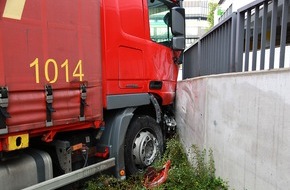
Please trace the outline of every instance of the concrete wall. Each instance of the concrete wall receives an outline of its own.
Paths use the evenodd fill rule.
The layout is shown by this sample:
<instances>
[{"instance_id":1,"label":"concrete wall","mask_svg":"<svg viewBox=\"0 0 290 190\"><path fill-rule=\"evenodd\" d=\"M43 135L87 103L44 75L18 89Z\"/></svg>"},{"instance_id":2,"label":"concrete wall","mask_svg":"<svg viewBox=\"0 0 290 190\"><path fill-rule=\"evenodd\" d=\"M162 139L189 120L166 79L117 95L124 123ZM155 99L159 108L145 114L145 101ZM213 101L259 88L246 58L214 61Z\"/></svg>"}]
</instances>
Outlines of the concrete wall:
<instances>
[{"instance_id":1,"label":"concrete wall","mask_svg":"<svg viewBox=\"0 0 290 190\"><path fill-rule=\"evenodd\" d=\"M212 149L214 156L216 167L216 174L229 182L230 187L237 190L246 189L248 190L277 189L285 190L290 188L290 69L276 71L264 71L248 73L233 74L205 77L182 81L179 81L177 87L176 110L176 117L181 140L187 150L193 144L197 145L201 148Z\"/></svg>"}]
</instances>

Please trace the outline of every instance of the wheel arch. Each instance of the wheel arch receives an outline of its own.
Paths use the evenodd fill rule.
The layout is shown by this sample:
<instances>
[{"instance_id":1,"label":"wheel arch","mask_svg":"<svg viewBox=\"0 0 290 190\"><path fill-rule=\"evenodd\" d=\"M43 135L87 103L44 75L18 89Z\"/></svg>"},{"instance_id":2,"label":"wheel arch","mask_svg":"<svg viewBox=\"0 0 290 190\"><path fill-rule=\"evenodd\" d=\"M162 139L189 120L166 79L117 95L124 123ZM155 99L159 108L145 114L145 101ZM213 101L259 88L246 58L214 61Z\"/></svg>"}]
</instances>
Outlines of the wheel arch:
<instances>
[{"instance_id":1,"label":"wheel arch","mask_svg":"<svg viewBox=\"0 0 290 190\"><path fill-rule=\"evenodd\" d=\"M106 126L100 141L100 145L105 147L109 147L110 151L110 157L115 157L116 159L115 177L122 179L126 177L120 175L120 170L125 170L124 151L124 147L125 137L129 126L132 119L135 115L147 115L155 119L157 123L161 123L161 108L159 104L158 98L151 94L147 94L145 101L143 103L136 105L132 105L132 107L126 107L128 108L121 107L119 108L115 106L112 110L107 110L104 112L105 122L105 126ZM144 94L141 95L144 97Z\"/></svg>"},{"instance_id":2,"label":"wheel arch","mask_svg":"<svg viewBox=\"0 0 290 190\"><path fill-rule=\"evenodd\" d=\"M161 104L161 99L157 96L152 94L148 94L150 101L150 103L146 105L140 106L134 111L134 114L137 115L146 115L150 116L155 119L158 124L160 124L162 119L162 115Z\"/></svg>"}]
</instances>

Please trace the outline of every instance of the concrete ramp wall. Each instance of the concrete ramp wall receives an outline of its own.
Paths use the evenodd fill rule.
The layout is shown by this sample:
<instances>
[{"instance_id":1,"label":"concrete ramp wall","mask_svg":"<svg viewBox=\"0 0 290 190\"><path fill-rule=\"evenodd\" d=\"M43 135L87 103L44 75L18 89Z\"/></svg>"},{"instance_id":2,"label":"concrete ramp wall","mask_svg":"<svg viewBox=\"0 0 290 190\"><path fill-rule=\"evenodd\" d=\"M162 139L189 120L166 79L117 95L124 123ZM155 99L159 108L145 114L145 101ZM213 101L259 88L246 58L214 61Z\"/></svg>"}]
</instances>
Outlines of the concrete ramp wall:
<instances>
[{"instance_id":1,"label":"concrete ramp wall","mask_svg":"<svg viewBox=\"0 0 290 190\"><path fill-rule=\"evenodd\" d=\"M194 143L201 148L212 149L214 156L216 168L216 174L229 182L230 187L239 190L246 190L278 189L284 190L290 188L290 69L285 70L244 73L239 73L205 77L188 80L179 81L177 86L176 109L176 117L181 140L187 150Z\"/></svg>"}]
</instances>

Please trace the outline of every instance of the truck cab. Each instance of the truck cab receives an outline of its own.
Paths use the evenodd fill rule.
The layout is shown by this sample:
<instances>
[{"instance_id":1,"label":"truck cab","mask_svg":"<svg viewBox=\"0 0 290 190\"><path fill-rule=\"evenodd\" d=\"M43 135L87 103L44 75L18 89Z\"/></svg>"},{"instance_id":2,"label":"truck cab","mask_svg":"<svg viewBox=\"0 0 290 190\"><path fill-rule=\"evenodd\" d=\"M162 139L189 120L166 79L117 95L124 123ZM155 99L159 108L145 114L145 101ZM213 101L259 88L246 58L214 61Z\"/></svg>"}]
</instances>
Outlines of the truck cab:
<instances>
[{"instance_id":1,"label":"truck cab","mask_svg":"<svg viewBox=\"0 0 290 190\"><path fill-rule=\"evenodd\" d=\"M178 1L153 0L141 1L113 0L115 1L103 1L103 6L111 8L104 9L102 14L103 20L102 40L104 40L103 47L103 66L104 98L105 108L117 107L111 104L111 99L114 99L114 95L123 95L116 98L125 100L120 102L125 108L132 102L133 94L152 93L160 98L162 105L172 104L174 99L176 82L178 71L178 59L180 54L180 50L184 49L184 22L179 22L184 18L179 18L176 13L179 13L177 9L180 9Z\"/></svg>"},{"instance_id":2,"label":"truck cab","mask_svg":"<svg viewBox=\"0 0 290 190\"><path fill-rule=\"evenodd\" d=\"M121 179L144 170L150 164L163 153L165 138L175 131L176 125L173 108L178 70L185 44L184 40L185 20L184 11L179 0L92 0L88 1L78 0L2 0L0 5L0 81L0 186L4 189L21 189L31 185L30 189L55 189L113 166L115 176ZM23 180L17 179L24 175ZM13 183L16 179L20 183Z\"/></svg>"},{"instance_id":3,"label":"truck cab","mask_svg":"<svg viewBox=\"0 0 290 190\"><path fill-rule=\"evenodd\" d=\"M120 146L119 150L110 150L119 156L120 164L116 163L120 170L125 169L128 174L133 174L152 163L157 156L158 152L162 153L166 134L175 131L176 124L174 118L173 106L175 94L177 78L182 51L185 45L184 40L185 31L184 18L184 9L180 7L180 2L173 0L157 0L137 1L116 0L112 1L103 1L103 6L108 8L103 9L102 15L103 21L102 39L104 39L103 48L103 94L104 107L106 111L107 115L115 115L110 113L120 109L122 111L127 108L132 115L128 116L130 123L118 131L128 131L123 136L120 132L107 139L119 139L119 142L106 142L106 145L115 144ZM106 123L116 120L109 116ZM119 151L124 146L124 151Z\"/></svg>"}]
</instances>

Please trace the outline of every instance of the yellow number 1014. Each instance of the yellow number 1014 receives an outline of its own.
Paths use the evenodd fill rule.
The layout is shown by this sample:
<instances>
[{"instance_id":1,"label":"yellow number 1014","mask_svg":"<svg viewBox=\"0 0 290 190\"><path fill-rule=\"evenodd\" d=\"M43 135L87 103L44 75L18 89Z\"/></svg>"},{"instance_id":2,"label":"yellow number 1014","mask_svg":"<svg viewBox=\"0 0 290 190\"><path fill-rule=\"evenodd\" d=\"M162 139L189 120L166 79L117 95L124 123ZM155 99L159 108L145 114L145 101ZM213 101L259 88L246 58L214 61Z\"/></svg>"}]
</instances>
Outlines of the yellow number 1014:
<instances>
[{"instance_id":1,"label":"yellow number 1014","mask_svg":"<svg viewBox=\"0 0 290 190\"><path fill-rule=\"evenodd\" d=\"M44 76L47 82L52 83L53 83L57 82L59 74L59 67L57 63L54 59L47 59L44 66ZM82 60L79 60L77 64L74 69L73 74L72 72L72 77L77 78L80 80L78 81L83 81L84 74L83 73ZM39 59L37 58L30 64L30 68L34 67L35 69L35 79L36 83L40 83L40 78L39 63ZM69 82L70 80L69 63L67 58L61 65L60 68L65 70L65 78L66 82ZM49 74L49 69L51 69L53 70L53 74Z\"/></svg>"}]
</instances>

